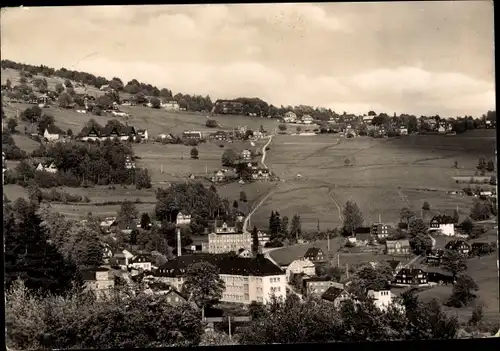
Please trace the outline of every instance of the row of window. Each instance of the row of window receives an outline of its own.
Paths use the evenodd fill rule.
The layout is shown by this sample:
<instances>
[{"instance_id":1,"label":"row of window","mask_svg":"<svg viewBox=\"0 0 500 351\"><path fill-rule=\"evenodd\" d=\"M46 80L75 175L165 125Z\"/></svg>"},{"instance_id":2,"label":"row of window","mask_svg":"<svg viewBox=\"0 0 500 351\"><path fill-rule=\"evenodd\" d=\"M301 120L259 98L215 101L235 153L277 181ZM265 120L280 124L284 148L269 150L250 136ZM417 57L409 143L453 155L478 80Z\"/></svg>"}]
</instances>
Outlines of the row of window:
<instances>
[{"instance_id":1,"label":"row of window","mask_svg":"<svg viewBox=\"0 0 500 351\"><path fill-rule=\"evenodd\" d=\"M271 283L279 282L280 281L280 277L271 277L270 280Z\"/></svg>"},{"instance_id":2,"label":"row of window","mask_svg":"<svg viewBox=\"0 0 500 351\"><path fill-rule=\"evenodd\" d=\"M280 292L281 290L281 288L279 287L271 287L271 292Z\"/></svg>"},{"instance_id":3,"label":"row of window","mask_svg":"<svg viewBox=\"0 0 500 351\"><path fill-rule=\"evenodd\" d=\"M249 299L249 295L247 294L242 295L236 294L223 294L223 298L227 300L245 301L248 301Z\"/></svg>"}]
</instances>

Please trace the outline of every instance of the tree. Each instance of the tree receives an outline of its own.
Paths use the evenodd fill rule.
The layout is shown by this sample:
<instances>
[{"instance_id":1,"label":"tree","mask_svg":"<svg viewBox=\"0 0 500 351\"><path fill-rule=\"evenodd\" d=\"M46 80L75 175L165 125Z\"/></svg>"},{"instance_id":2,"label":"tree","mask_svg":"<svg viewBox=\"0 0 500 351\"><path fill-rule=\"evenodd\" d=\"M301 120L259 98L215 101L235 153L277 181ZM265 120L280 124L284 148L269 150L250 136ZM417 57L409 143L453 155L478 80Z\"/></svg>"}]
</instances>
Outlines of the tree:
<instances>
[{"instance_id":1,"label":"tree","mask_svg":"<svg viewBox=\"0 0 500 351\"><path fill-rule=\"evenodd\" d=\"M142 168L144 169L135 169L135 185L137 189L143 189L143 188L147 189L151 188L151 176L150 176L147 168Z\"/></svg>"},{"instance_id":2,"label":"tree","mask_svg":"<svg viewBox=\"0 0 500 351\"><path fill-rule=\"evenodd\" d=\"M276 212L272 211L269 221L269 233L271 237L271 238L275 238L280 232L281 234L281 219L280 215L277 210Z\"/></svg>"},{"instance_id":3,"label":"tree","mask_svg":"<svg viewBox=\"0 0 500 351\"><path fill-rule=\"evenodd\" d=\"M60 107L66 108L70 107L73 102L73 100L69 94L64 92L59 95L58 102Z\"/></svg>"},{"instance_id":4,"label":"tree","mask_svg":"<svg viewBox=\"0 0 500 351\"><path fill-rule=\"evenodd\" d=\"M100 95L96 100L96 106L100 109L104 110L106 109L110 109L113 105L113 101L109 95Z\"/></svg>"},{"instance_id":5,"label":"tree","mask_svg":"<svg viewBox=\"0 0 500 351\"><path fill-rule=\"evenodd\" d=\"M287 126L284 124L279 124L278 128L279 128L280 131L285 131L287 130Z\"/></svg>"},{"instance_id":6,"label":"tree","mask_svg":"<svg viewBox=\"0 0 500 351\"><path fill-rule=\"evenodd\" d=\"M235 199L233 202L233 207L236 211L238 208L238 203Z\"/></svg>"},{"instance_id":7,"label":"tree","mask_svg":"<svg viewBox=\"0 0 500 351\"><path fill-rule=\"evenodd\" d=\"M211 128L217 128L218 126L219 125L217 121L212 119L207 119L206 123L206 127Z\"/></svg>"},{"instance_id":8,"label":"tree","mask_svg":"<svg viewBox=\"0 0 500 351\"><path fill-rule=\"evenodd\" d=\"M454 224L458 224L460 220L460 218L458 210L455 209L453 213L453 220Z\"/></svg>"},{"instance_id":9,"label":"tree","mask_svg":"<svg viewBox=\"0 0 500 351\"><path fill-rule=\"evenodd\" d=\"M121 203L120 209L117 214L117 222L126 226L131 226L134 219L137 218L138 213L135 204L128 200L126 200Z\"/></svg>"},{"instance_id":10,"label":"tree","mask_svg":"<svg viewBox=\"0 0 500 351\"><path fill-rule=\"evenodd\" d=\"M432 248L432 240L429 235L420 233L414 236L409 240L412 251L417 255L421 255L426 253L430 251Z\"/></svg>"},{"instance_id":11,"label":"tree","mask_svg":"<svg viewBox=\"0 0 500 351\"><path fill-rule=\"evenodd\" d=\"M238 155L234 149L226 149L223 154L222 157L222 165L225 166L232 166L235 164L238 159Z\"/></svg>"},{"instance_id":12,"label":"tree","mask_svg":"<svg viewBox=\"0 0 500 351\"><path fill-rule=\"evenodd\" d=\"M442 258L442 269L451 273L452 273L454 279L458 275L456 274L463 272L467 270L467 265L465 257L460 253L454 250L446 250Z\"/></svg>"},{"instance_id":13,"label":"tree","mask_svg":"<svg viewBox=\"0 0 500 351\"><path fill-rule=\"evenodd\" d=\"M460 307L467 306L470 302L476 298L476 296L473 292L479 290L478 286L470 276L466 275L462 275L458 277L456 282L453 287L452 293L447 302L447 305L455 307Z\"/></svg>"},{"instance_id":14,"label":"tree","mask_svg":"<svg viewBox=\"0 0 500 351\"><path fill-rule=\"evenodd\" d=\"M287 216L283 216L281 219L281 230L284 236L287 237L289 236L289 230L288 232L289 223L289 219Z\"/></svg>"},{"instance_id":15,"label":"tree","mask_svg":"<svg viewBox=\"0 0 500 351\"><path fill-rule=\"evenodd\" d=\"M453 166L453 168L458 169L458 161L455 160Z\"/></svg>"},{"instance_id":16,"label":"tree","mask_svg":"<svg viewBox=\"0 0 500 351\"><path fill-rule=\"evenodd\" d=\"M55 89L58 94L60 94L64 91L64 87L61 83L57 83L55 86Z\"/></svg>"},{"instance_id":17,"label":"tree","mask_svg":"<svg viewBox=\"0 0 500 351\"><path fill-rule=\"evenodd\" d=\"M473 231L474 226L470 218L466 218L461 224L461 227L464 232L469 235L471 235Z\"/></svg>"},{"instance_id":18,"label":"tree","mask_svg":"<svg viewBox=\"0 0 500 351\"><path fill-rule=\"evenodd\" d=\"M302 129L300 126L297 126L296 129L297 133L300 133Z\"/></svg>"},{"instance_id":19,"label":"tree","mask_svg":"<svg viewBox=\"0 0 500 351\"><path fill-rule=\"evenodd\" d=\"M476 200L473 205L472 209L471 210L470 218L476 221L485 220L489 218L491 213L490 208L483 202Z\"/></svg>"},{"instance_id":20,"label":"tree","mask_svg":"<svg viewBox=\"0 0 500 351\"><path fill-rule=\"evenodd\" d=\"M400 218L403 223L409 224L410 220L414 217L415 217L415 213L411 210L410 209L405 207L406 208L402 208L400 212Z\"/></svg>"},{"instance_id":21,"label":"tree","mask_svg":"<svg viewBox=\"0 0 500 351\"><path fill-rule=\"evenodd\" d=\"M424 211L428 211L430 210L430 206L428 202L426 201L425 201L422 206L422 208Z\"/></svg>"},{"instance_id":22,"label":"tree","mask_svg":"<svg viewBox=\"0 0 500 351\"><path fill-rule=\"evenodd\" d=\"M259 251L260 244L259 241L258 235L258 231L256 226L255 225L252 231L252 246L251 248L253 253L255 257Z\"/></svg>"},{"instance_id":23,"label":"tree","mask_svg":"<svg viewBox=\"0 0 500 351\"><path fill-rule=\"evenodd\" d=\"M343 210L343 218L344 216L343 226L344 232L349 233L347 234L353 235L356 229L363 225L363 217L361 212L358 206L355 202L351 201L347 201L347 202Z\"/></svg>"},{"instance_id":24,"label":"tree","mask_svg":"<svg viewBox=\"0 0 500 351\"><path fill-rule=\"evenodd\" d=\"M487 165L486 164L485 158L484 157L480 157L478 160L478 162L477 169L481 171L481 170L485 170Z\"/></svg>"},{"instance_id":25,"label":"tree","mask_svg":"<svg viewBox=\"0 0 500 351\"><path fill-rule=\"evenodd\" d=\"M161 107L161 103L160 99L159 99L155 97L150 100L150 101L152 108L159 109Z\"/></svg>"},{"instance_id":26,"label":"tree","mask_svg":"<svg viewBox=\"0 0 500 351\"><path fill-rule=\"evenodd\" d=\"M247 196L245 192L246 191L240 191L240 200L241 202L245 202L246 204L247 200Z\"/></svg>"},{"instance_id":27,"label":"tree","mask_svg":"<svg viewBox=\"0 0 500 351\"><path fill-rule=\"evenodd\" d=\"M65 87L68 88L73 88L73 86L72 82L68 79L67 78L64 82Z\"/></svg>"},{"instance_id":28,"label":"tree","mask_svg":"<svg viewBox=\"0 0 500 351\"><path fill-rule=\"evenodd\" d=\"M194 159L198 159L198 149L195 147L193 147L190 152L191 158Z\"/></svg>"},{"instance_id":29,"label":"tree","mask_svg":"<svg viewBox=\"0 0 500 351\"><path fill-rule=\"evenodd\" d=\"M30 184L27 188L28 196L29 200L34 204L37 206L40 204L43 198L43 195L41 191L36 185L37 184Z\"/></svg>"},{"instance_id":30,"label":"tree","mask_svg":"<svg viewBox=\"0 0 500 351\"><path fill-rule=\"evenodd\" d=\"M7 121L7 127L10 133L14 133L16 132L16 128L18 125L17 120L12 118L9 118Z\"/></svg>"},{"instance_id":31,"label":"tree","mask_svg":"<svg viewBox=\"0 0 500 351\"><path fill-rule=\"evenodd\" d=\"M204 310L206 308L216 303L221 299L223 291L225 290L225 283L219 276L219 272L218 268L207 262L203 261L188 266L184 277L184 283L182 289L184 293L188 296L188 301L193 301Z\"/></svg>"},{"instance_id":32,"label":"tree","mask_svg":"<svg viewBox=\"0 0 500 351\"><path fill-rule=\"evenodd\" d=\"M415 219L411 220L408 226L410 236L424 235L428 234L427 233L428 226L424 223L422 219L418 218L413 218Z\"/></svg>"},{"instance_id":33,"label":"tree","mask_svg":"<svg viewBox=\"0 0 500 351\"><path fill-rule=\"evenodd\" d=\"M301 225L301 220L299 215L298 214L294 214L291 221L290 227L290 231L289 236L295 239L297 239L301 237L302 236Z\"/></svg>"},{"instance_id":34,"label":"tree","mask_svg":"<svg viewBox=\"0 0 500 351\"><path fill-rule=\"evenodd\" d=\"M368 116L376 116L377 115L376 112L375 112L372 110L368 112Z\"/></svg>"},{"instance_id":35,"label":"tree","mask_svg":"<svg viewBox=\"0 0 500 351\"><path fill-rule=\"evenodd\" d=\"M493 172L495 171L495 167L494 162L493 160L489 160L487 164L486 169L489 172Z\"/></svg>"},{"instance_id":36,"label":"tree","mask_svg":"<svg viewBox=\"0 0 500 351\"><path fill-rule=\"evenodd\" d=\"M470 324L468 325L477 325L483 318L484 313L483 312L483 306L481 303L477 303L473 310L471 317L468 323Z\"/></svg>"},{"instance_id":37,"label":"tree","mask_svg":"<svg viewBox=\"0 0 500 351\"><path fill-rule=\"evenodd\" d=\"M146 230L150 229L151 225L151 220L149 215L147 212L143 212L141 216L140 225L142 229Z\"/></svg>"}]
</instances>

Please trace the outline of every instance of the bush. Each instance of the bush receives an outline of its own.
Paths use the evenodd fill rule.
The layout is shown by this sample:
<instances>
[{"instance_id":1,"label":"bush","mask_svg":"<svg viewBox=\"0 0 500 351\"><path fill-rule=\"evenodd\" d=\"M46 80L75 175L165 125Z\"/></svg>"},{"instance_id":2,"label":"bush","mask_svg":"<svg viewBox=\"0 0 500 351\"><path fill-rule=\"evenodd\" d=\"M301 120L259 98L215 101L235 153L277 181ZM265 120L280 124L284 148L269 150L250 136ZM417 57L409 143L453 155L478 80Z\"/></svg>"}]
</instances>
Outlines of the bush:
<instances>
[{"instance_id":1,"label":"bush","mask_svg":"<svg viewBox=\"0 0 500 351\"><path fill-rule=\"evenodd\" d=\"M217 121L212 119L208 119L206 122L206 127L211 128L217 128L219 124L218 123Z\"/></svg>"}]
</instances>

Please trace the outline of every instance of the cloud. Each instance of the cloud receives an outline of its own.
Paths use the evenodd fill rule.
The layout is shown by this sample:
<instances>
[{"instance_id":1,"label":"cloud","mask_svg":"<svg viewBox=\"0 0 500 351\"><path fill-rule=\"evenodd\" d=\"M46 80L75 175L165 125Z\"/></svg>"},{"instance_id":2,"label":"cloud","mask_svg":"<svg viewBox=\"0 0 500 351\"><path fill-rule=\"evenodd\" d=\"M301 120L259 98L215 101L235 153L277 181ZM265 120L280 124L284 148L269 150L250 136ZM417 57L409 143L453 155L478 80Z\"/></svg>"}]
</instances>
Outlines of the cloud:
<instances>
[{"instance_id":1,"label":"cloud","mask_svg":"<svg viewBox=\"0 0 500 351\"><path fill-rule=\"evenodd\" d=\"M460 115L480 115L495 106L493 62L493 22L490 4L478 2L458 2L446 6L438 3L360 4L271 4L237 5L73 7L33 8L29 11L14 9L2 11L1 34L2 56L17 61L69 68L76 63L75 69L109 77L117 76L125 80L135 79L184 93L210 95L214 98L230 98L240 96L256 96L276 105L292 105L305 104L328 107L338 111L365 113L369 110L421 114Z\"/></svg>"}]
</instances>

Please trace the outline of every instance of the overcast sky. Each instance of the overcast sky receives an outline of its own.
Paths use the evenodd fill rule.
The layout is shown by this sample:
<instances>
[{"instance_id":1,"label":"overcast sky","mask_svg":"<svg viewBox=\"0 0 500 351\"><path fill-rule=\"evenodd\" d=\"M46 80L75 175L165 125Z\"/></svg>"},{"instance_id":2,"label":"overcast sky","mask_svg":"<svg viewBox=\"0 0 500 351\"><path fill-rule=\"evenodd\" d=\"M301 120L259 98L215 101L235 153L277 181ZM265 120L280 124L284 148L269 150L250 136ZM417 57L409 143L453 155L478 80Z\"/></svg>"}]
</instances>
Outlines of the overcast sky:
<instances>
[{"instance_id":1,"label":"overcast sky","mask_svg":"<svg viewBox=\"0 0 500 351\"><path fill-rule=\"evenodd\" d=\"M132 78L183 93L209 95L213 98L258 97L276 105L308 105L329 107L338 112L365 113L370 110L389 113L438 114L445 116L481 115L495 106L493 4L489 1L429 2L233 5L75 7L16 8L1 10L1 58L32 64L85 71L111 79L116 75L126 82Z\"/></svg>"}]
</instances>

